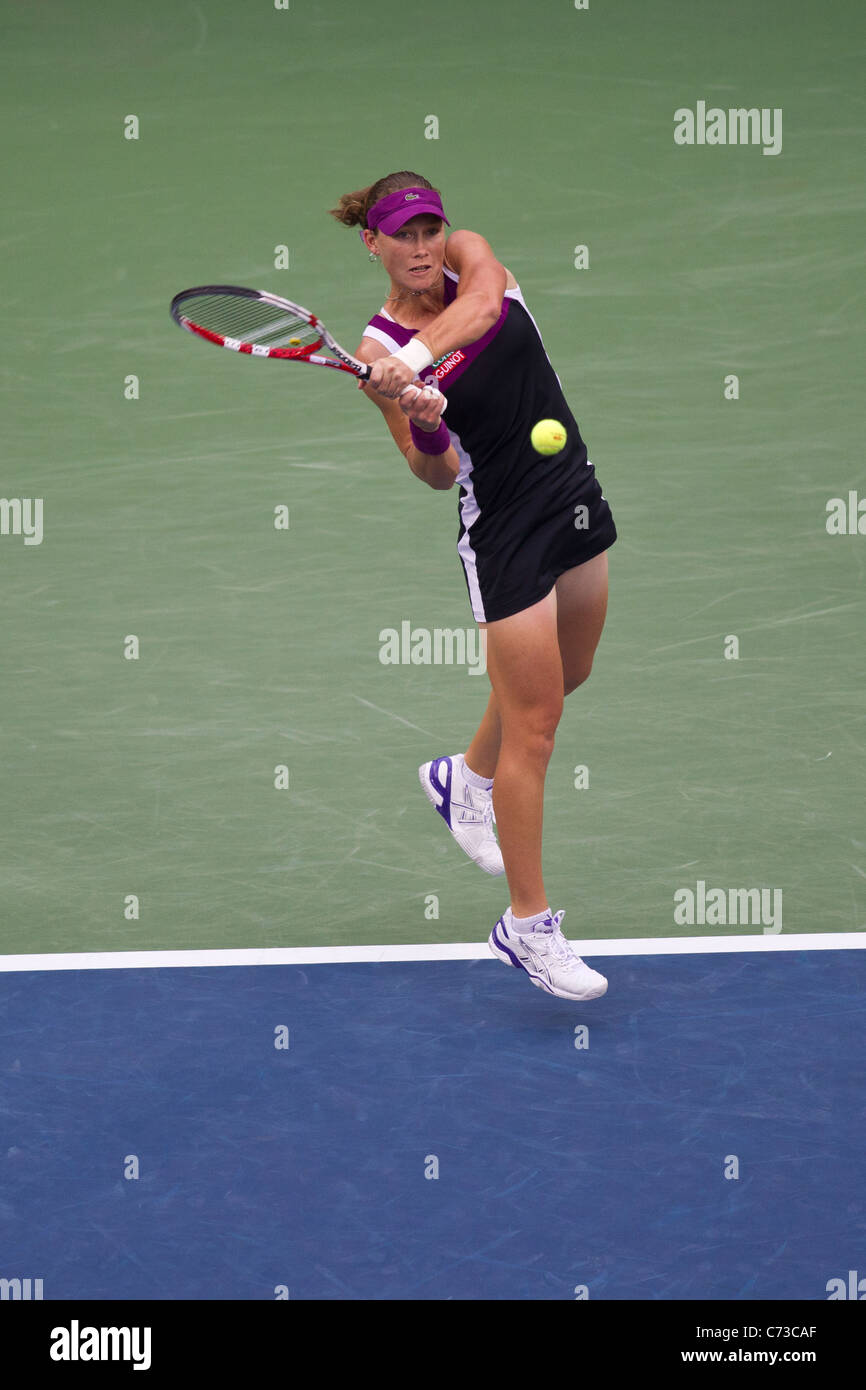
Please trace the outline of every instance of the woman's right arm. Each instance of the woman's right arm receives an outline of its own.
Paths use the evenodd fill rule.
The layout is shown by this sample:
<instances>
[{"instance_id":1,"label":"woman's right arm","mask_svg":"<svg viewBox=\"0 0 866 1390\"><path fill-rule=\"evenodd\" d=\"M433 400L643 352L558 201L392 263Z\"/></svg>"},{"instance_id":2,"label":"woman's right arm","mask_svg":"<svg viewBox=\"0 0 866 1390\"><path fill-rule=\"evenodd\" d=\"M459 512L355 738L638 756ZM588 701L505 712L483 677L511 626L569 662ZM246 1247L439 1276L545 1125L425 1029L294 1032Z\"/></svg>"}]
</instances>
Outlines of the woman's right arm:
<instances>
[{"instance_id":1,"label":"woman's right arm","mask_svg":"<svg viewBox=\"0 0 866 1390\"><path fill-rule=\"evenodd\" d=\"M419 479L435 490L446 490L453 487L459 468L459 459L451 444L442 454L429 454L417 448L413 442L409 422L414 419L421 428L432 423L430 405L420 397L403 404L400 398L394 399L383 396L365 382L359 382L360 387L380 409L397 446L406 459L410 469ZM389 355L388 349L375 339L363 339L355 355L362 361L370 363L381 357Z\"/></svg>"}]
</instances>

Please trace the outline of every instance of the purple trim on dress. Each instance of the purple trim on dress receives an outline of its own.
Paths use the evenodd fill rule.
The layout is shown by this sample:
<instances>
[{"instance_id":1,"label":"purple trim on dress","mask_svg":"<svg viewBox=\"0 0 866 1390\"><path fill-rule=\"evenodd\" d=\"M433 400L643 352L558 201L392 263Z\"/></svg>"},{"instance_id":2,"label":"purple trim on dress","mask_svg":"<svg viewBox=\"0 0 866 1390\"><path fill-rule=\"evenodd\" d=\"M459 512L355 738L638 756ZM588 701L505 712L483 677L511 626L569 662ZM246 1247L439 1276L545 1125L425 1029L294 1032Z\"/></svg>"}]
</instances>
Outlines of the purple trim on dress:
<instances>
[{"instance_id":1,"label":"purple trim on dress","mask_svg":"<svg viewBox=\"0 0 866 1390\"><path fill-rule=\"evenodd\" d=\"M417 330L409 329L398 323L377 313L368 323L368 327L375 327L389 336L399 343L401 347L406 345L412 338Z\"/></svg>"},{"instance_id":2,"label":"purple trim on dress","mask_svg":"<svg viewBox=\"0 0 866 1390\"><path fill-rule=\"evenodd\" d=\"M448 385L459 378L489 344L502 328L512 301L505 295L499 318L483 337L466 347L457 349L450 353L436 366L425 369L420 375L424 382L436 385L446 395ZM381 314L376 314L369 322L368 326L377 328L387 334L402 346L409 342L418 330L409 329ZM457 285L446 272L443 283L443 297L444 307L448 307L457 298Z\"/></svg>"},{"instance_id":3,"label":"purple trim on dress","mask_svg":"<svg viewBox=\"0 0 866 1390\"><path fill-rule=\"evenodd\" d=\"M504 324L511 301L504 297L501 312L496 322L482 337L466 347L460 348L447 355L444 360L437 365L426 370L422 378L428 384L433 384L446 394L448 386L462 375L496 336Z\"/></svg>"}]
</instances>

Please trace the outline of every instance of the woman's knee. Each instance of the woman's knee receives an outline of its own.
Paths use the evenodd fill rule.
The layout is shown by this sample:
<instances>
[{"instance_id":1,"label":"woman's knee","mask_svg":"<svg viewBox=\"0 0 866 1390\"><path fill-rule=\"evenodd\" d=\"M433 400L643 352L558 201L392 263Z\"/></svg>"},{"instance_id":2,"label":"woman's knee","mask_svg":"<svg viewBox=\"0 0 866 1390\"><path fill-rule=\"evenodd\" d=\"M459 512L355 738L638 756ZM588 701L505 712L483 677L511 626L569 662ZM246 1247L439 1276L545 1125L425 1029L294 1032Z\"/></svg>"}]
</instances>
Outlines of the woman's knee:
<instances>
[{"instance_id":1,"label":"woman's knee","mask_svg":"<svg viewBox=\"0 0 866 1390\"><path fill-rule=\"evenodd\" d=\"M509 742L535 761L544 762L548 761L553 751L556 733L562 713L562 698L554 699L514 712L511 718L503 721L503 742Z\"/></svg>"}]
</instances>

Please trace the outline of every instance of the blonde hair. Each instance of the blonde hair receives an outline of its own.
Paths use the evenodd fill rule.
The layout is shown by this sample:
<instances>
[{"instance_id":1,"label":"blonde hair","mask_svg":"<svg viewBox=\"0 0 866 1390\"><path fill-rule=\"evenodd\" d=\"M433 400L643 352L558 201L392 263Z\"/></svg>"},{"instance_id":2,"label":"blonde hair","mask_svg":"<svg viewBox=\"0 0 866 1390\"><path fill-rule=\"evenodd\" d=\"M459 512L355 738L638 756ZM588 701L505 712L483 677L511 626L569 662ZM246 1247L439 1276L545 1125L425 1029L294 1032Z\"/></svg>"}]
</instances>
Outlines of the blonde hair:
<instances>
[{"instance_id":1,"label":"blonde hair","mask_svg":"<svg viewBox=\"0 0 866 1390\"><path fill-rule=\"evenodd\" d=\"M342 195L336 208L330 209L330 215L346 226L358 226L367 227L366 219L370 208L383 197L402 188L419 187L438 192L428 180L410 171L400 171L388 175L366 188Z\"/></svg>"}]
</instances>

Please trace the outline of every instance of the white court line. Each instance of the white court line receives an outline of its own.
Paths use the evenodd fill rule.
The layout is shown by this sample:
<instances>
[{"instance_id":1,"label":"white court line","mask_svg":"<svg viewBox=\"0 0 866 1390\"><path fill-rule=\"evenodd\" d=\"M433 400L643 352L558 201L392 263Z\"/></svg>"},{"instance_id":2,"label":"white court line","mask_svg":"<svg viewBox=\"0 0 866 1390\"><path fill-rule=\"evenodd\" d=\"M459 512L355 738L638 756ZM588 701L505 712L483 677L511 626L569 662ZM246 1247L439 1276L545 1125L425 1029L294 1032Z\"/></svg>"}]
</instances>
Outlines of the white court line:
<instances>
[{"instance_id":1,"label":"white court line","mask_svg":"<svg viewBox=\"0 0 866 1390\"><path fill-rule=\"evenodd\" d=\"M466 943L333 946L281 948L220 949L40 954L0 956L0 972L284 965L306 965L340 963L378 963L453 960L493 960L486 942ZM600 956L699 954L776 951L866 949L866 930L860 932L712 937L571 940L571 945L588 959Z\"/></svg>"}]
</instances>

